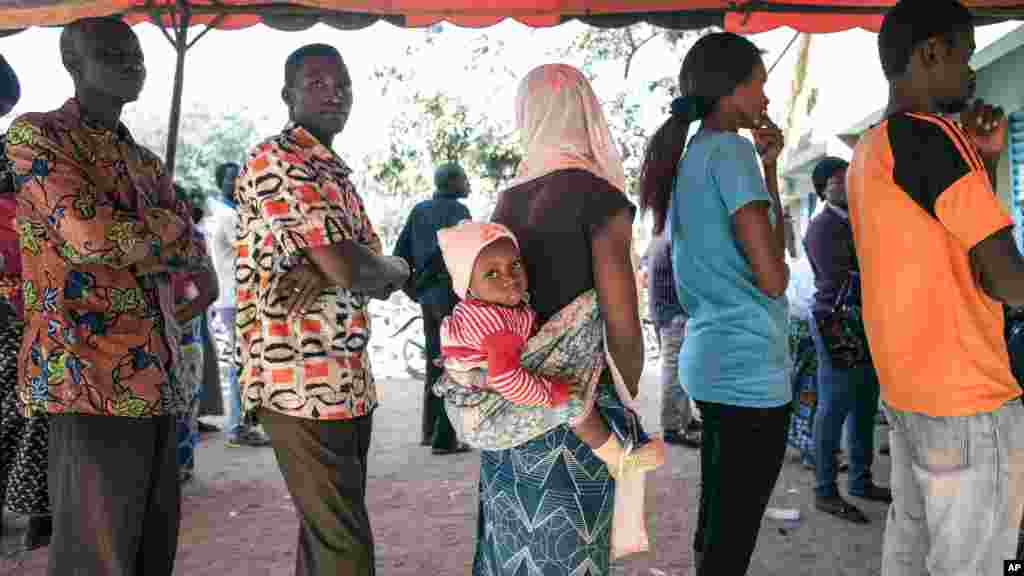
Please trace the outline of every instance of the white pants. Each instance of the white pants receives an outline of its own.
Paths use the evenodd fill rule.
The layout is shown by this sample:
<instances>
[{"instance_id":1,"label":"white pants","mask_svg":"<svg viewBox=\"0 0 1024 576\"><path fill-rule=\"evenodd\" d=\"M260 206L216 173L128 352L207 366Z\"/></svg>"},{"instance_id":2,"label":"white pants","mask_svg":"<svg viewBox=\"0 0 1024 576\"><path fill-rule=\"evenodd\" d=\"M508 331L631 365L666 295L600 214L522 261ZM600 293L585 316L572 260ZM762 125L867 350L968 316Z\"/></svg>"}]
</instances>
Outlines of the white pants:
<instances>
[{"instance_id":1,"label":"white pants","mask_svg":"<svg viewBox=\"0 0 1024 576\"><path fill-rule=\"evenodd\" d=\"M1024 501L1024 408L1019 399L1008 402L996 411L961 417L931 417L917 413L904 412L885 406L890 425L892 471L891 480L894 501L890 507L886 526L881 576L1003 576L1003 562L1015 557Z\"/></svg>"}]
</instances>

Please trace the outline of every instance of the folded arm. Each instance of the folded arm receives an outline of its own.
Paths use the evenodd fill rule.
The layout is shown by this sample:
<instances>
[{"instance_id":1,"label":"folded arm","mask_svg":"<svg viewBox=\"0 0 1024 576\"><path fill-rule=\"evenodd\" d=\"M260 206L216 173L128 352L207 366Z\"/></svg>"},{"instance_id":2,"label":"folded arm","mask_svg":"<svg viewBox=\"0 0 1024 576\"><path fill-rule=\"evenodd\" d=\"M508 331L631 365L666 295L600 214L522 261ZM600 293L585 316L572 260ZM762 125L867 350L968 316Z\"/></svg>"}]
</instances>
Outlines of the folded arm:
<instances>
[{"instance_id":1,"label":"folded arm","mask_svg":"<svg viewBox=\"0 0 1024 576\"><path fill-rule=\"evenodd\" d=\"M335 244L309 248L304 251L305 255L332 284L356 292L376 294L386 290L393 291L405 283L409 275L409 269L404 260L397 256L391 257L381 255L356 242L349 240L343 240Z\"/></svg>"},{"instance_id":2,"label":"folded arm","mask_svg":"<svg viewBox=\"0 0 1024 576\"><path fill-rule=\"evenodd\" d=\"M735 135L722 142L711 156L711 172L719 193L731 216L733 233L751 268L757 288L769 298L778 298L784 294L789 282L789 270L785 260L785 225L779 194L775 163L764 163L764 176L759 168L753 145L742 137Z\"/></svg>"},{"instance_id":3,"label":"folded arm","mask_svg":"<svg viewBox=\"0 0 1024 576\"><path fill-rule=\"evenodd\" d=\"M1024 262L1012 235L1012 221L998 199L994 189L994 167L973 148L962 144L972 138L955 124L919 116L900 116L888 120L888 135L892 145L895 180L923 210L938 221L967 251L972 275L980 288L990 297L1011 306L1024 305Z\"/></svg>"},{"instance_id":4,"label":"folded arm","mask_svg":"<svg viewBox=\"0 0 1024 576\"><path fill-rule=\"evenodd\" d=\"M323 291L333 286L383 299L403 284L408 276L408 267L400 258L383 256L381 242L368 219L362 202L351 183L346 179L324 182L312 182L307 178L297 178L288 161L279 150L269 149L249 159L239 182L237 192L242 210L247 210L267 224L275 241L288 256L301 258L306 262L285 275L278 288L286 299L285 306L292 312L304 308L319 297Z\"/></svg>"},{"instance_id":5,"label":"folded arm","mask_svg":"<svg viewBox=\"0 0 1024 576\"><path fill-rule=\"evenodd\" d=\"M502 332L488 336L483 341L483 349L487 352L488 372L488 387L515 404L526 405L537 405L551 407L564 403L568 398L569 385L566 381L530 373L521 366L520 356L525 342L523 338L511 332Z\"/></svg>"},{"instance_id":6,"label":"folded arm","mask_svg":"<svg viewBox=\"0 0 1024 576\"><path fill-rule=\"evenodd\" d=\"M213 269L204 237L196 226L189 221L189 230L176 241L164 247L159 254L146 259L136 264L134 269L136 274L141 275L183 271L201 273L207 268ZM183 202L178 202L175 211L181 218L191 218L187 213L188 209Z\"/></svg>"},{"instance_id":7,"label":"folded arm","mask_svg":"<svg viewBox=\"0 0 1024 576\"><path fill-rule=\"evenodd\" d=\"M55 237L59 252L64 259L75 265L99 265L120 269L151 261L160 262L179 252L178 242L188 243L187 234L190 224L174 210L166 208L150 208L139 218L135 212L96 201L102 191L87 172L60 144L49 139L36 126L20 120L11 129L15 137L8 140L7 152L21 181L18 202L39 220L19 218L19 231L24 246L31 252L46 235Z\"/></svg>"}]
</instances>

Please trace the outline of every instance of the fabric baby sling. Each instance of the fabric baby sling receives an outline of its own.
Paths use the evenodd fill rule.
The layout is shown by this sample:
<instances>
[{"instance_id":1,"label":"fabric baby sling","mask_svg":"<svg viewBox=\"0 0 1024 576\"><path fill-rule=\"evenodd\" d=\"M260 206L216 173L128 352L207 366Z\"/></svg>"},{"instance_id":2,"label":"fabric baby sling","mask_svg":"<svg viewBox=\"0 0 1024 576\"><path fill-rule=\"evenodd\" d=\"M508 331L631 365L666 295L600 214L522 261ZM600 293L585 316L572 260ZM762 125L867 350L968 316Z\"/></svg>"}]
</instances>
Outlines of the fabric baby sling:
<instances>
[{"instance_id":1,"label":"fabric baby sling","mask_svg":"<svg viewBox=\"0 0 1024 576\"><path fill-rule=\"evenodd\" d=\"M435 394L444 398L446 411L460 438L474 447L484 450L503 450L513 448L542 435L563 424L573 425L588 415L596 403L603 404L616 393L623 406L635 411L637 405L608 351L604 320L601 316L596 291L590 289L561 309L528 340L521 355L521 365L529 372L566 379L573 383L573 391L568 402L555 408L514 404L497 393L482 389L486 383L486 371L479 369L464 371L446 370L434 387ZM646 473L630 472L616 479L611 552L613 558L649 550L644 512ZM600 377L607 367L612 376L613 387L599 387ZM627 439L623 444L630 444L628 436L634 430L624 430Z\"/></svg>"}]
</instances>

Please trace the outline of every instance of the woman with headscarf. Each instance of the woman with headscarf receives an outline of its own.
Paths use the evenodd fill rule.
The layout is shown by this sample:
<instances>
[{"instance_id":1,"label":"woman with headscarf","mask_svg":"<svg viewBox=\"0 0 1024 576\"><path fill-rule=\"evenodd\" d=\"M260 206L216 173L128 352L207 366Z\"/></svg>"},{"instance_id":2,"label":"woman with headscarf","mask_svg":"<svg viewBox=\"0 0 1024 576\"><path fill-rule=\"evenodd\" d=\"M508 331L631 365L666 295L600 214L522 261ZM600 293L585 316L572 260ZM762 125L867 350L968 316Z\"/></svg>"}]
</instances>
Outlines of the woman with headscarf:
<instances>
[{"instance_id":1,"label":"woman with headscarf","mask_svg":"<svg viewBox=\"0 0 1024 576\"><path fill-rule=\"evenodd\" d=\"M656 231L671 227L673 266L680 302L690 315L679 361L680 375L700 408L704 423L701 453L701 500L694 545L698 576L745 575L756 543L761 521L783 462L792 394L789 373L786 289L790 274L785 261L785 230L776 174L776 161L783 146L782 133L767 120L766 71L759 49L747 39L732 33L715 33L702 36L686 54L678 77L681 96L672 102L671 115L649 141L641 173L641 205L653 211ZM687 142L690 124L701 121L698 132ZM738 134L742 129L752 130L754 142Z\"/></svg>"},{"instance_id":2,"label":"woman with headscarf","mask_svg":"<svg viewBox=\"0 0 1024 576\"><path fill-rule=\"evenodd\" d=\"M635 397L644 362L635 277L631 260L632 225L635 209L624 193L624 172L597 98L582 73L567 65L545 65L531 71L520 83L516 99L516 123L525 154L511 187L501 193L492 219L508 227L517 237L529 280L530 302L543 323L586 291L595 290L607 331L607 350L621 377L621 389ZM519 573L521 562L529 562L545 575L608 574L611 554L611 530L615 485L602 461L564 424L511 450L481 451L480 503L474 576L510 576ZM599 377L606 386L612 379L607 370Z\"/></svg>"},{"instance_id":3,"label":"woman with headscarf","mask_svg":"<svg viewBox=\"0 0 1024 576\"><path fill-rule=\"evenodd\" d=\"M0 511L5 507L12 512L29 516L28 529L24 536L23 547L32 549L48 545L52 529L47 486L48 421L45 414L28 418L22 415L18 393L17 360L22 338L21 268L17 230L14 222L16 207L16 183L13 170L6 156L6 136L0 138ZM5 59L0 55L0 117L9 113L20 98L20 86L16 75Z\"/></svg>"}]
</instances>

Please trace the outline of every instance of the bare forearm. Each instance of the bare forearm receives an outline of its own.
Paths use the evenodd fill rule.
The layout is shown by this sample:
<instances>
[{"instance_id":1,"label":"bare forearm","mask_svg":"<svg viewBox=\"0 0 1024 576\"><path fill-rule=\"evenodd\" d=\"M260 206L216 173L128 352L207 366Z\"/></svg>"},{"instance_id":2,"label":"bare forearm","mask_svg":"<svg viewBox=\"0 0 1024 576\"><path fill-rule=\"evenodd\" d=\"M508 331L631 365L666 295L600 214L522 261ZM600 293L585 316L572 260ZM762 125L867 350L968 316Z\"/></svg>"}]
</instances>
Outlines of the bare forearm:
<instances>
[{"instance_id":1,"label":"bare forearm","mask_svg":"<svg viewBox=\"0 0 1024 576\"><path fill-rule=\"evenodd\" d=\"M786 228L784 218L784 213L778 186L777 168L775 164L767 164L763 165L765 177L766 187L773 202L772 208L775 220L774 237L779 256L784 259L786 248Z\"/></svg>"},{"instance_id":2,"label":"bare forearm","mask_svg":"<svg viewBox=\"0 0 1024 576\"><path fill-rule=\"evenodd\" d=\"M340 243L322 247L308 249L306 253L309 259L329 281L340 287L357 292L375 292L390 286L399 286L406 278L401 269L394 265L393 260L376 254L365 247L350 241Z\"/></svg>"},{"instance_id":3,"label":"bare forearm","mask_svg":"<svg viewBox=\"0 0 1024 576\"><path fill-rule=\"evenodd\" d=\"M766 185L768 190L774 201L773 209L775 218L776 225L774 229L778 252L778 257L782 262L785 278L785 284L788 285L790 275L790 271L785 258L787 247L786 239L787 229L785 217L778 184L777 170L775 164L765 165Z\"/></svg>"},{"instance_id":4,"label":"bare forearm","mask_svg":"<svg viewBox=\"0 0 1024 576\"><path fill-rule=\"evenodd\" d=\"M644 360L644 351L642 343L642 334L637 334L635 338L617 338L609 334L608 339L608 351L621 375L627 388L634 397L638 392L638 385L642 375Z\"/></svg>"},{"instance_id":5,"label":"bare forearm","mask_svg":"<svg viewBox=\"0 0 1024 576\"><path fill-rule=\"evenodd\" d=\"M1013 307L1024 306L1024 261L1017 247L1013 234L1012 227L1008 226L978 243L969 253L972 272L984 291L992 298Z\"/></svg>"},{"instance_id":6,"label":"bare forearm","mask_svg":"<svg viewBox=\"0 0 1024 576\"><path fill-rule=\"evenodd\" d=\"M595 285L602 316L605 320L608 351L631 395L636 395L643 366L643 341L640 324L637 286L631 261L632 247L632 212L623 210L610 218L608 222L593 235L591 242Z\"/></svg>"}]
</instances>

